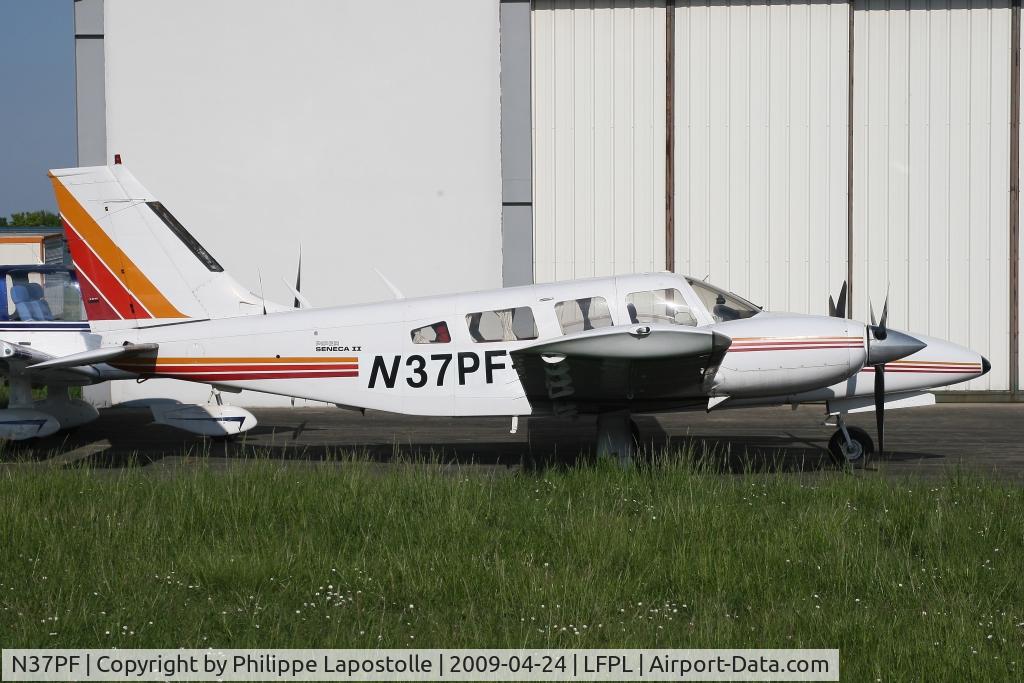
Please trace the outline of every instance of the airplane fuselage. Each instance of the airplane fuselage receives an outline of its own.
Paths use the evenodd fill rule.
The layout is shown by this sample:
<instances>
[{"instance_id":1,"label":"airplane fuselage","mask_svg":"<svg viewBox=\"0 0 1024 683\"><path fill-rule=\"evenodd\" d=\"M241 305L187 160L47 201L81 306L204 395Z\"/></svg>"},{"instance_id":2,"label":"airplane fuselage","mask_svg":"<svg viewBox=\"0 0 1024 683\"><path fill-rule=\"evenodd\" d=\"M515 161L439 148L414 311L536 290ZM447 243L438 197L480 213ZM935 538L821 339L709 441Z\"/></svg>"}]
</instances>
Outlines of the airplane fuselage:
<instances>
[{"instance_id":1,"label":"airplane fuselage","mask_svg":"<svg viewBox=\"0 0 1024 683\"><path fill-rule=\"evenodd\" d=\"M723 406L792 403L871 395L873 388L872 366L866 364L869 340L863 324L845 318L766 313L719 323L683 277L665 273L601 278L462 294L201 321L183 321L101 334L103 346L137 343L159 343L158 355L124 360L115 367L147 377L167 377L328 402L348 406L419 415L529 415L537 412L512 361L513 352L562 337L575 329L676 327L682 324L726 335L733 341L710 382L677 386L656 399L636 403L634 412L704 407L715 397L727 398ZM963 381L981 375L984 361L976 352L930 337L926 349L886 366L891 373L887 393L913 392ZM688 318L634 322L638 294L671 291ZM491 330L483 329L489 314L495 314Z\"/></svg>"}]
</instances>

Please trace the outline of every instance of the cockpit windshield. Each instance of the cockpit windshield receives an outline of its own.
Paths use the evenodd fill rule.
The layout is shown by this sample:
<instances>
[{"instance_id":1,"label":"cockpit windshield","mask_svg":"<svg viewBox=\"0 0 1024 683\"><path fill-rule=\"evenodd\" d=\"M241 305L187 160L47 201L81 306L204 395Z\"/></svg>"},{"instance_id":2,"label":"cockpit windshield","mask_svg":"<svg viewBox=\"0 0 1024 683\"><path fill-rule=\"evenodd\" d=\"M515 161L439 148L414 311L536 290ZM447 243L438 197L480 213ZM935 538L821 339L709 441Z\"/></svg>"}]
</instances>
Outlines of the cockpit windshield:
<instances>
[{"instance_id":1,"label":"cockpit windshield","mask_svg":"<svg viewBox=\"0 0 1024 683\"><path fill-rule=\"evenodd\" d=\"M732 320L749 318L762 312L761 308L737 295L699 280L687 278L689 283L716 322L724 322Z\"/></svg>"}]
</instances>

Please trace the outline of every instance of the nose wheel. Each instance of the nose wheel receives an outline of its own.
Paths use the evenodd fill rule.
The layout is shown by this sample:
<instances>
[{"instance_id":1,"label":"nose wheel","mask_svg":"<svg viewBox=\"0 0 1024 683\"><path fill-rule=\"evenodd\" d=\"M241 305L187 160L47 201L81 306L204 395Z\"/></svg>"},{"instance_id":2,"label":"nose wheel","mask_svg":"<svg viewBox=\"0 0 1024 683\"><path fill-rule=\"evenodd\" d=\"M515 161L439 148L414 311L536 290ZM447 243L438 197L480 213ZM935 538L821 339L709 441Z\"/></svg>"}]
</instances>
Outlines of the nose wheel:
<instances>
[{"instance_id":1,"label":"nose wheel","mask_svg":"<svg viewBox=\"0 0 1024 683\"><path fill-rule=\"evenodd\" d=\"M875 450L874 444L869 434L864 430L857 427L847 426L839 419L839 428L833 435L828 444L828 449L837 465L850 466L854 468L864 468Z\"/></svg>"}]
</instances>

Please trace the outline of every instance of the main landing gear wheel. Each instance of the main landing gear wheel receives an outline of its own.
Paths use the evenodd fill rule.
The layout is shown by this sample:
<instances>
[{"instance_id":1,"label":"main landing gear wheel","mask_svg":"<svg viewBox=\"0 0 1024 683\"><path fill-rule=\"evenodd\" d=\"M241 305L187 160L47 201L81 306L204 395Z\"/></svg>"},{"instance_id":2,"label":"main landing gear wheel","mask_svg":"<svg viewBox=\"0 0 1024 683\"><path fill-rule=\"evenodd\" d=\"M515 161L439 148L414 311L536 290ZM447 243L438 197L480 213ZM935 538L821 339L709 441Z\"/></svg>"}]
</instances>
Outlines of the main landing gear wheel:
<instances>
[{"instance_id":1,"label":"main landing gear wheel","mask_svg":"<svg viewBox=\"0 0 1024 683\"><path fill-rule=\"evenodd\" d=\"M849 442L842 429L838 429L831 438L828 444L828 449L833 458L838 465L848 465L854 468L861 468L865 467L870 457L874 452L875 448L872 439L866 431L857 427L847 426L845 430L849 437Z\"/></svg>"},{"instance_id":2,"label":"main landing gear wheel","mask_svg":"<svg viewBox=\"0 0 1024 683\"><path fill-rule=\"evenodd\" d=\"M628 411L603 412L597 415L597 457L602 458L609 458L617 460L618 464L624 469L632 467L634 454L637 449L635 437L634 424Z\"/></svg>"}]
</instances>

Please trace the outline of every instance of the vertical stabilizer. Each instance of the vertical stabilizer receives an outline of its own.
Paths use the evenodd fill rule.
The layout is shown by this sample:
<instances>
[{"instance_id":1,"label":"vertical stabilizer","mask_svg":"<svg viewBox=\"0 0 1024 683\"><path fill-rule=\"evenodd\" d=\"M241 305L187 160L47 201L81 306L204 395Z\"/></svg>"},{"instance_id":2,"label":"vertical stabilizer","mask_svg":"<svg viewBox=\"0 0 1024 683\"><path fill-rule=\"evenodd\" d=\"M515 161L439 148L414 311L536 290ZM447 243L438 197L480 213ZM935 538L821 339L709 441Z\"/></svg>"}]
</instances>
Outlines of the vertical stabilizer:
<instances>
[{"instance_id":1,"label":"vertical stabilizer","mask_svg":"<svg viewBox=\"0 0 1024 683\"><path fill-rule=\"evenodd\" d=\"M144 188L123 165L51 170L50 175L89 320L96 328L141 327L151 323L229 317L263 312L263 302L246 291L187 230L160 201Z\"/></svg>"}]
</instances>

